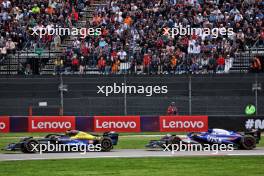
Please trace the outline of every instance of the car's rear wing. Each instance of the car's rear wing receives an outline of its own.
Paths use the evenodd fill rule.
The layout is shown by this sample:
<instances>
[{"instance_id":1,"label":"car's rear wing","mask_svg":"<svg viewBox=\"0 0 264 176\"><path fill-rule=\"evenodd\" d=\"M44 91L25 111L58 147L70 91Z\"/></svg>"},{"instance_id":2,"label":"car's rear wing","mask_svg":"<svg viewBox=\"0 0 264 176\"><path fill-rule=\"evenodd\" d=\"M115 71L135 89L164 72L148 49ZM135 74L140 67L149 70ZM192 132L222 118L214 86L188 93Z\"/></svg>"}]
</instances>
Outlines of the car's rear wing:
<instances>
[{"instance_id":1,"label":"car's rear wing","mask_svg":"<svg viewBox=\"0 0 264 176\"><path fill-rule=\"evenodd\" d=\"M112 141L113 145L117 145L119 136L118 133L112 132L106 132L102 135L105 137L110 137Z\"/></svg>"}]
</instances>

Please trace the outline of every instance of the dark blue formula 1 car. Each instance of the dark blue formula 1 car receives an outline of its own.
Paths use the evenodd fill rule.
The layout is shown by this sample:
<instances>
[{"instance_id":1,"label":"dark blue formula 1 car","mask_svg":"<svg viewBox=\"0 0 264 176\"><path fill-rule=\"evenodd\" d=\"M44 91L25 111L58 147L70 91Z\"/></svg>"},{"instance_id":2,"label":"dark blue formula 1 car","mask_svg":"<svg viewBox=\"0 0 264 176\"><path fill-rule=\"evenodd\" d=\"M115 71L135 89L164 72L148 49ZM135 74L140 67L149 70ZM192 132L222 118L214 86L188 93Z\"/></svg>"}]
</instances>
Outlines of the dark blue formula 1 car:
<instances>
[{"instance_id":1,"label":"dark blue formula 1 car","mask_svg":"<svg viewBox=\"0 0 264 176\"><path fill-rule=\"evenodd\" d=\"M186 139L182 139L178 136L169 134L163 137L159 140L152 140L145 146L148 148L164 148L169 144L180 144L180 142L183 144L211 144L209 145L218 144L232 144L235 149L239 149L250 150L254 149L259 142L261 137L261 136L260 132L256 131L247 132L239 133L237 132L220 129L210 129L206 132L192 132L187 134L187 138Z\"/></svg>"},{"instance_id":2,"label":"dark blue formula 1 car","mask_svg":"<svg viewBox=\"0 0 264 176\"><path fill-rule=\"evenodd\" d=\"M21 139L18 143L12 143L8 145L5 149L5 150L10 151L21 151L24 153L30 153L49 152L65 152L82 151L85 149L89 149L85 151L100 151L107 152L113 149L113 145L117 145L118 139L118 134L113 132L107 132L102 135L102 136L91 134L86 134L92 139L84 139L72 138L71 136L64 134L49 134L42 138L25 137ZM53 147L49 147L53 150L51 151L47 149L49 149L48 147L53 145ZM80 133L84 134L84 132Z\"/></svg>"}]
</instances>

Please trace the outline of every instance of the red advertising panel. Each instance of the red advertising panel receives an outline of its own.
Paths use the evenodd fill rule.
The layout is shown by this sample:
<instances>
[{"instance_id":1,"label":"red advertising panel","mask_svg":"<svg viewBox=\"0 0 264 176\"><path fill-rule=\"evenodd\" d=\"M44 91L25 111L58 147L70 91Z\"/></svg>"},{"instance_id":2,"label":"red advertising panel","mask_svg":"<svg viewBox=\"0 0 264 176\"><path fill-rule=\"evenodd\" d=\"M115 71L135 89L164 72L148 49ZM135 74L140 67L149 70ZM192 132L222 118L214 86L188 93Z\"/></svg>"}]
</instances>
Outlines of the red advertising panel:
<instances>
[{"instance_id":1,"label":"red advertising panel","mask_svg":"<svg viewBox=\"0 0 264 176\"><path fill-rule=\"evenodd\" d=\"M94 119L94 131L97 132L115 131L118 132L140 132L140 116L95 116Z\"/></svg>"},{"instance_id":2,"label":"red advertising panel","mask_svg":"<svg viewBox=\"0 0 264 176\"><path fill-rule=\"evenodd\" d=\"M0 116L0 133L6 133L10 131L10 120L8 116Z\"/></svg>"},{"instance_id":3,"label":"red advertising panel","mask_svg":"<svg viewBox=\"0 0 264 176\"><path fill-rule=\"evenodd\" d=\"M28 119L28 131L31 132L64 132L68 129L75 129L75 117L73 116L30 116Z\"/></svg>"},{"instance_id":4,"label":"red advertising panel","mask_svg":"<svg viewBox=\"0 0 264 176\"><path fill-rule=\"evenodd\" d=\"M208 116L160 116L160 131L163 132L198 132L207 131L208 129Z\"/></svg>"}]
</instances>

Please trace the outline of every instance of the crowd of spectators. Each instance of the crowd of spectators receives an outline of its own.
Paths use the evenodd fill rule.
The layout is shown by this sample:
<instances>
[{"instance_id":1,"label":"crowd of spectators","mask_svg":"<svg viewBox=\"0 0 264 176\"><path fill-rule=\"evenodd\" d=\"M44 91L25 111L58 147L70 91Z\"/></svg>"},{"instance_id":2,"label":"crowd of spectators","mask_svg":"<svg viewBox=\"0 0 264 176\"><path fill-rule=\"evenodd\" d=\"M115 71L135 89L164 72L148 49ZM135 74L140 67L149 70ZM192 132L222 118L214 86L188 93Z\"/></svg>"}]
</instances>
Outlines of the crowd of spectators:
<instances>
[{"instance_id":1,"label":"crowd of spectators","mask_svg":"<svg viewBox=\"0 0 264 176\"><path fill-rule=\"evenodd\" d=\"M7 54L26 48L33 50L37 48L47 49L54 45L55 48L59 48L61 41L66 36L50 35L46 35L41 38L37 35L33 35L34 28L43 27L49 28L64 27L71 27L75 25L79 18L80 11L87 5L89 5L90 0L0 0L0 59L4 60Z\"/></svg>"},{"instance_id":2,"label":"crowd of spectators","mask_svg":"<svg viewBox=\"0 0 264 176\"><path fill-rule=\"evenodd\" d=\"M239 50L245 50L254 46L259 47L264 45L264 31L263 27L264 15L264 2L259 0L153 0L111 0L106 2L107 6L98 6L94 13L91 21L86 23L86 27L101 28L101 35L88 36L84 39L76 37L72 43L72 45L65 50L65 56L55 60L56 71L67 68L71 71L78 71L83 74L85 66L93 67L97 67L102 74L118 74L123 73L146 74L153 74L214 73L228 73L231 67L235 56L235 52ZM30 45L37 45L41 42L52 41L60 41L59 39L55 39L48 36L41 39L28 34L29 28L38 25L54 25L65 26L74 25L76 18L76 13L80 12L91 1L77 0L70 0L44 1L0 0L2 5L0 16L1 30L0 49L1 47L1 40L6 41L10 38L16 45L20 49L26 41L31 41ZM172 37L168 35L164 35L164 28L175 28L175 24L190 28L231 28L234 33L215 37L211 34L191 35L179 35Z\"/></svg>"},{"instance_id":3,"label":"crowd of spectators","mask_svg":"<svg viewBox=\"0 0 264 176\"><path fill-rule=\"evenodd\" d=\"M235 56L235 52L239 50L245 50L252 47L259 47L264 45L264 31L263 27L264 15L264 2L260 0L218 0L212 1L200 0L113 0L108 2L107 6L98 7L94 13L92 21L90 25L102 28L102 35L98 37L88 37L83 41L74 42L73 47L77 44L80 49L80 55L83 65L97 66L101 73L108 74L130 73L141 74L159 74L206 73L210 72L215 73L228 73L232 65ZM176 24L191 28L221 28L232 29L232 33L215 37L211 34L187 35L180 35L173 37L164 34L164 28L173 28Z\"/></svg>"}]
</instances>

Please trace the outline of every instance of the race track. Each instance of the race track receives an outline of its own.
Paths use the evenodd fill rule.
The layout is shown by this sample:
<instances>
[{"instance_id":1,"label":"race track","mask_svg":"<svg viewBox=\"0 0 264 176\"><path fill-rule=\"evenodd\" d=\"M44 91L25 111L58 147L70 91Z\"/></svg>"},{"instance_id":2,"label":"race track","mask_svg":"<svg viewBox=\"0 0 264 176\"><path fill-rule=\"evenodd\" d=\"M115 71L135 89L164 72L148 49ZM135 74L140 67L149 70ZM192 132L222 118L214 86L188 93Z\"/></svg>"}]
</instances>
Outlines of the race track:
<instances>
[{"instance_id":1,"label":"race track","mask_svg":"<svg viewBox=\"0 0 264 176\"><path fill-rule=\"evenodd\" d=\"M66 159L89 158L127 158L150 157L172 157L195 156L234 156L263 155L264 157L264 148L262 147L263 148L258 148L254 150L236 150L228 152L221 152L215 153L211 151L212 152L194 152L190 151L180 152L177 151L173 153L171 152L166 152L159 150L155 150L133 149L126 149L114 150L110 152L89 152L85 154L77 153L55 153L33 154L23 154L18 153L10 154L12 153L6 154L0 154L0 161L24 160L32 160L55 159Z\"/></svg>"}]
</instances>

